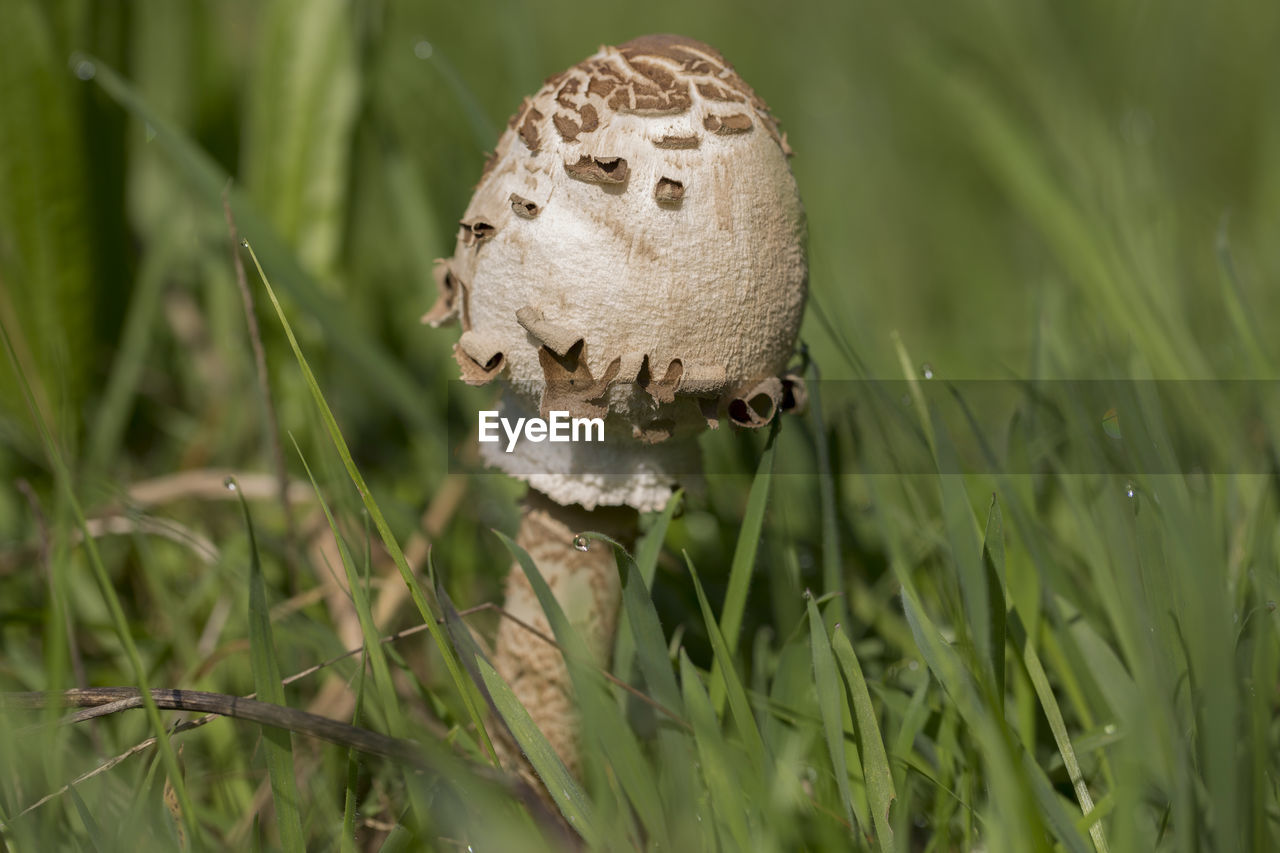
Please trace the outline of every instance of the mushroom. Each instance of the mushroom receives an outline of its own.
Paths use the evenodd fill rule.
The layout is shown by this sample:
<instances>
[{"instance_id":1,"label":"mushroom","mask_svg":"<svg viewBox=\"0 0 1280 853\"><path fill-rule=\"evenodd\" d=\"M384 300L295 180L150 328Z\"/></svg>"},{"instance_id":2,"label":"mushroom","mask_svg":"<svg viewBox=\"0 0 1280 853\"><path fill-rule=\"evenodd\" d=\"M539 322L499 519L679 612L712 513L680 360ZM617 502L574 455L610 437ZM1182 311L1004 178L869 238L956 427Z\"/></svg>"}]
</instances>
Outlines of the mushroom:
<instances>
[{"instance_id":1,"label":"mushroom","mask_svg":"<svg viewBox=\"0 0 1280 853\"><path fill-rule=\"evenodd\" d=\"M438 302L423 320L434 325L456 319L463 329L453 351L465 382L480 385L502 379L500 414L509 421L559 413L604 420L604 442L481 444L484 461L530 484L517 541L531 556L599 664L608 666L621 588L610 549L586 549L576 535L585 529L604 530L626 544L634 540L638 513L663 508L680 478L701 470L696 436L723 416L739 427L760 427L801 398L799 381L785 374L800 324L807 290L804 212L787 162L791 152L768 108L715 49L694 40L656 34L606 48L550 80L516 112L489 160L463 217L454 255L437 263ZM558 652L510 620L502 620L495 643L495 664L570 769L579 772L578 728L567 673ZM510 572L504 610L546 633L547 621L522 571Z\"/></svg>"}]
</instances>

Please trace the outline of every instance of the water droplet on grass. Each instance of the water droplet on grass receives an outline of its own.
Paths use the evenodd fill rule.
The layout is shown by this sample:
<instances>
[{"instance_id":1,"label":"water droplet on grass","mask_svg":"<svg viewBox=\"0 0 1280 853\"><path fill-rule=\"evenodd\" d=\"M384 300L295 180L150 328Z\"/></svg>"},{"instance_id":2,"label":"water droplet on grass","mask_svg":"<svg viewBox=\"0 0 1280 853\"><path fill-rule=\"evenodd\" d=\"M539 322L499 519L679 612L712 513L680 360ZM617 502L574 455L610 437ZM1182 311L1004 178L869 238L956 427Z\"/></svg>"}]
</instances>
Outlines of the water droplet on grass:
<instances>
[{"instance_id":1,"label":"water droplet on grass","mask_svg":"<svg viewBox=\"0 0 1280 853\"><path fill-rule=\"evenodd\" d=\"M228 475L224 480L223 484L226 489L231 492L235 492L238 491L238 485L234 477Z\"/></svg>"},{"instance_id":2,"label":"water droplet on grass","mask_svg":"<svg viewBox=\"0 0 1280 853\"><path fill-rule=\"evenodd\" d=\"M96 75L96 66L94 62L90 60L82 54L76 53L71 56L71 66L77 78L83 81L88 81L93 79Z\"/></svg>"},{"instance_id":3,"label":"water droplet on grass","mask_svg":"<svg viewBox=\"0 0 1280 853\"><path fill-rule=\"evenodd\" d=\"M240 242L241 246L245 248L249 248L249 242L246 238L242 238Z\"/></svg>"},{"instance_id":4,"label":"water droplet on grass","mask_svg":"<svg viewBox=\"0 0 1280 853\"><path fill-rule=\"evenodd\" d=\"M422 60L430 59L433 54L433 47L429 41L425 40L419 40L414 46L413 51L415 56Z\"/></svg>"},{"instance_id":5,"label":"water droplet on grass","mask_svg":"<svg viewBox=\"0 0 1280 853\"><path fill-rule=\"evenodd\" d=\"M927 362L922 365L921 372L924 379L928 380L934 378L934 372L930 363Z\"/></svg>"},{"instance_id":6,"label":"water droplet on grass","mask_svg":"<svg viewBox=\"0 0 1280 853\"><path fill-rule=\"evenodd\" d=\"M576 550L584 552L588 551L590 546L587 538L580 534L573 537L572 544Z\"/></svg>"},{"instance_id":7,"label":"water droplet on grass","mask_svg":"<svg viewBox=\"0 0 1280 853\"><path fill-rule=\"evenodd\" d=\"M1136 497L1137 491L1135 486L1132 482L1126 483L1125 492L1126 497L1132 499Z\"/></svg>"}]
</instances>

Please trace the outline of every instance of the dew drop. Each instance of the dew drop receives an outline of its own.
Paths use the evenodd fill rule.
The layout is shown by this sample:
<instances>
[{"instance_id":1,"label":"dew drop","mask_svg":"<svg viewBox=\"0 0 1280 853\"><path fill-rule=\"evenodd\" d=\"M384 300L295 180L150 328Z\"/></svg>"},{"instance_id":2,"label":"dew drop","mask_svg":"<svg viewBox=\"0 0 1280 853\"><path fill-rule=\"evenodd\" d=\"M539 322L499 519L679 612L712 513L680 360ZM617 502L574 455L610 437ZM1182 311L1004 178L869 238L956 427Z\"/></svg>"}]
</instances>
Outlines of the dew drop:
<instances>
[{"instance_id":1,"label":"dew drop","mask_svg":"<svg viewBox=\"0 0 1280 853\"><path fill-rule=\"evenodd\" d=\"M589 550L589 540L584 536L580 534L573 537L572 544L575 549L579 551L585 552Z\"/></svg>"},{"instance_id":2,"label":"dew drop","mask_svg":"<svg viewBox=\"0 0 1280 853\"><path fill-rule=\"evenodd\" d=\"M1126 497L1132 499L1136 497L1137 490L1135 486L1132 482L1126 483L1125 492Z\"/></svg>"},{"instance_id":3,"label":"dew drop","mask_svg":"<svg viewBox=\"0 0 1280 853\"><path fill-rule=\"evenodd\" d=\"M912 671L917 671L919 668L919 664L917 660L912 660L908 662L908 669Z\"/></svg>"},{"instance_id":4,"label":"dew drop","mask_svg":"<svg viewBox=\"0 0 1280 853\"><path fill-rule=\"evenodd\" d=\"M433 46L428 40L419 40L414 46L413 51L415 56L422 60L428 60L433 54Z\"/></svg>"},{"instance_id":5,"label":"dew drop","mask_svg":"<svg viewBox=\"0 0 1280 853\"><path fill-rule=\"evenodd\" d=\"M1104 732L1109 735L1116 733L1117 729L1116 725L1113 723L1109 723L1104 726Z\"/></svg>"},{"instance_id":6,"label":"dew drop","mask_svg":"<svg viewBox=\"0 0 1280 853\"><path fill-rule=\"evenodd\" d=\"M228 475L224 480L223 486L230 492L234 492L238 491L238 485L234 477Z\"/></svg>"},{"instance_id":7,"label":"dew drop","mask_svg":"<svg viewBox=\"0 0 1280 853\"><path fill-rule=\"evenodd\" d=\"M242 247L249 248L249 242L246 238L242 238L240 242Z\"/></svg>"},{"instance_id":8,"label":"dew drop","mask_svg":"<svg viewBox=\"0 0 1280 853\"><path fill-rule=\"evenodd\" d=\"M807 601L813 598L811 591L807 587L803 592L803 598Z\"/></svg>"},{"instance_id":9,"label":"dew drop","mask_svg":"<svg viewBox=\"0 0 1280 853\"><path fill-rule=\"evenodd\" d=\"M72 56L72 63L73 71L78 79L85 81L92 80L96 75L96 64L79 53Z\"/></svg>"},{"instance_id":10,"label":"dew drop","mask_svg":"<svg viewBox=\"0 0 1280 853\"><path fill-rule=\"evenodd\" d=\"M934 372L930 363L926 362L922 366L921 372L924 379L928 380L934 378Z\"/></svg>"}]
</instances>

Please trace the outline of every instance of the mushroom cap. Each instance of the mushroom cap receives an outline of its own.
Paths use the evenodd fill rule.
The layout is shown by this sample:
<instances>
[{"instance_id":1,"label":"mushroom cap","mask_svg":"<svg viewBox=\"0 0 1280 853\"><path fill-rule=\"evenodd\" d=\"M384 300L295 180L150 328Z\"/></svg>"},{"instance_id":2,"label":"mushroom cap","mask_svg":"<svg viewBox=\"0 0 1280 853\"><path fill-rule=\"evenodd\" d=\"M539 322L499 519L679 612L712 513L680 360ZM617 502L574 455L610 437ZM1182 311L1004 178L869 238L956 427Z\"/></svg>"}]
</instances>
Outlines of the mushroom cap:
<instances>
[{"instance_id":1,"label":"mushroom cap","mask_svg":"<svg viewBox=\"0 0 1280 853\"><path fill-rule=\"evenodd\" d=\"M573 416L604 416L611 443L654 443L692 437L721 414L748 427L769 421L785 394L779 378L793 352L807 292L804 212L787 161L790 150L766 106L713 48L694 40L665 35L645 37L601 51L548 81L511 119L462 219L455 254L436 269L441 298L425 319L437 325L456 316L464 331L454 351L464 379L477 385L504 375L510 382L507 407L518 397L526 409L567 410ZM644 454L625 452L617 473L629 473ZM510 470L501 452L488 460ZM529 479L523 465L509 473ZM635 503L615 495L605 503Z\"/></svg>"}]
</instances>

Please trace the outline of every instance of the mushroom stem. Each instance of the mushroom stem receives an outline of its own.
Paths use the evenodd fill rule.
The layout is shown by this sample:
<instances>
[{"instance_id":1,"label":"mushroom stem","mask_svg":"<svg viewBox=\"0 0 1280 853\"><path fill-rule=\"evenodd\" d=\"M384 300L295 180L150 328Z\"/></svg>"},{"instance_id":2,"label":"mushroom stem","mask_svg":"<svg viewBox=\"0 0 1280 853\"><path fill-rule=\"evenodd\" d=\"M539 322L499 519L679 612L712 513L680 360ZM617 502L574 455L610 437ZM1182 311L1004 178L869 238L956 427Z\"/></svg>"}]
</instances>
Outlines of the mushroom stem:
<instances>
[{"instance_id":1,"label":"mushroom stem","mask_svg":"<svg viewBox=\"0 0 1280 853\"><path fill-rule=\"evenodd\" d=\"M531 488L523 503L517 543L529 553L574 628L582 638L595 663L606 668L610 662L621 592L613 549L598 544L585 550L575 544L575 537L585 530L604 532L628 548L634 541L639 513L628 507L602 507L588 511L578 504L564 506ZM501 620L495 644L495 667L512 688L568 769L580 779L579 718L566 665L560 651L512 619ZM553 631L525 574L515 565L508 575L504 611L549 637ZM506 743L502 760L514 769L525 770L517 749Z\"/></svg>"}]
</instances>

